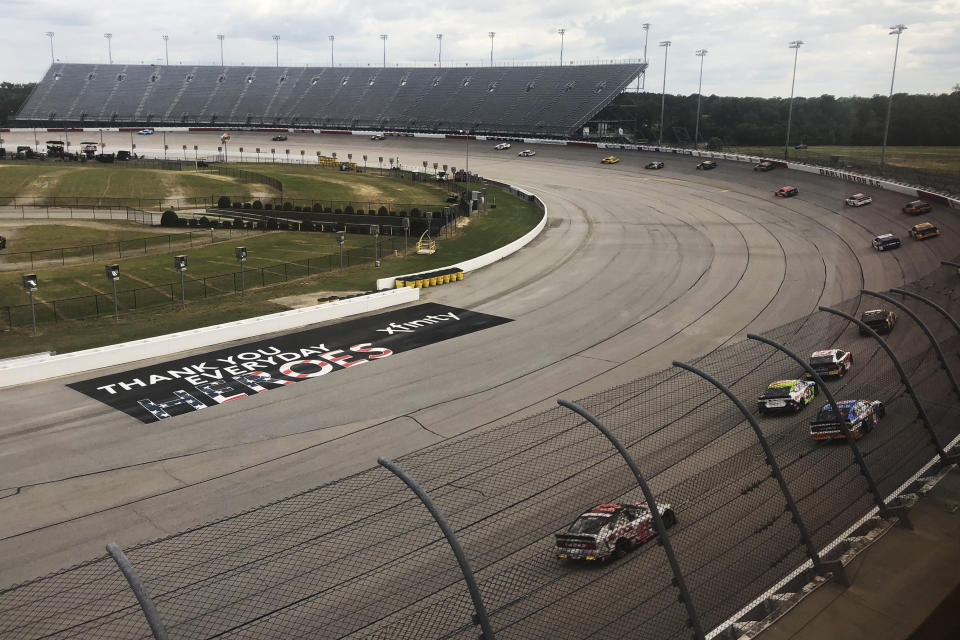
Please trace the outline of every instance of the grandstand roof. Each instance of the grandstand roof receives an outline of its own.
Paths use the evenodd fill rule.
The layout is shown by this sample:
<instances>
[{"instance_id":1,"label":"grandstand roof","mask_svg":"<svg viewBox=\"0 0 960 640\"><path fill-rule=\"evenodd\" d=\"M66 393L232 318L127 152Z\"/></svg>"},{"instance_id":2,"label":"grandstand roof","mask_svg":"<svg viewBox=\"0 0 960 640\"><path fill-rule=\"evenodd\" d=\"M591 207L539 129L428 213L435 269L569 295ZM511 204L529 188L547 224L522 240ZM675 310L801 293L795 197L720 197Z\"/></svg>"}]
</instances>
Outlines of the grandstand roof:
<instances>
[{"instance_id":1,"label":"grandstand roof","mask_svg":"<svg viewBox=\"0 0 960 640\"><path fill-rule=\"evenodd\" d=\"M21 123L66 124L86 126L226 126L379 129L412 131L467 132L477 134L570 136L622 91L646 66L639 63L573 66L448 68L310 67L273 67L53 64L14 119Z\"/></svg>"}]
</instances>

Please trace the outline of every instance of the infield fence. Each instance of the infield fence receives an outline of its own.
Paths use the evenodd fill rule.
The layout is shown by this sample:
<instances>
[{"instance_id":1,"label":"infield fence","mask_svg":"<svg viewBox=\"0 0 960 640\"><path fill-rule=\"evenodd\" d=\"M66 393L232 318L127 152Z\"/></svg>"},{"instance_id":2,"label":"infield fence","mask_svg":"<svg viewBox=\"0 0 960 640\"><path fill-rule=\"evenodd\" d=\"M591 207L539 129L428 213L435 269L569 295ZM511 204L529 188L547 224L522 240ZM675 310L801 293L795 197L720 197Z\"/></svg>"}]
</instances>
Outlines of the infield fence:
<instances>
[{"instance_id":1,"label":"infield fence","mask_svg":"<svg viewBox=\"0 0 960 640\"><path fill-rule=\"evenodd\" d=\"M478 638L479 630L461 570L436 524L411 491L385 468L377 467L282 500L126 550L171 638L377 638L381 639ZM480 428L404 456L395 463L420 484L446 518L469 559L496 639L691 638L692 628L662 547L654 540L601 564L558 560L553 537L591 506L617 501L643 501L634 476L610 442L580 415L559 406L511 423ZM678 522L667 531L698 620L708 638L720 635L737 619L753 619L762 601L798 591L811 577L808 552L755 434L731 400L702 378L674 366L584 398L567 398L595 416L621 441L646 478L658 503L674 510ZM817 311L763 334L806 358L815 350L839 346L854 354L853 369L843 377L825 383L837 399L881 400L886 410L877 427L856 442L870 477L887 503L912 490L919 472L939 469L938 446L949 447L960 432L958 397L921 329L903 313L887 340L914 389L930 430L923 422L898 370L878 342L838 315ZM869 527L876 503L848 443L811 441L810 421L824 401L819 393L808 408L782 416L756 416L814 548L825 560L836 559L838 539ZM107 555L0 592L0 638L142 638L151 635L139 605L111 558ZM692 363L726 386L756 415L756 396L774 380L798 378L803 372L794 361L766 344L752 340L726 345ZM960 369L960 333L930 305L899 295L933 333L955 371ZM942 269L905 288L932 300L956 317L960 309L955 270ZM878 302L860 295L833 307L854 316Z\"/></svg>"}]
</instances>

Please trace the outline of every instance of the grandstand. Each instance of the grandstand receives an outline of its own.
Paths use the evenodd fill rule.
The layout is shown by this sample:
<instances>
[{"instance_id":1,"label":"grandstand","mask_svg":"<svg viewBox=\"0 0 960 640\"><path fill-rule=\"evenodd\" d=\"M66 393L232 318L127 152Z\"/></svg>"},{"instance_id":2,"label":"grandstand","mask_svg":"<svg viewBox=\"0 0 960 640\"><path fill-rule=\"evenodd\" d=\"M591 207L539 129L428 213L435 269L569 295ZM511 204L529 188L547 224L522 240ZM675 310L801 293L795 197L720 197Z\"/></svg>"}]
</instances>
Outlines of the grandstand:
<instances>
[{"instance_id":1,"label":"grandstand","mask_svg":"<svg viewBox=\"0 0 960 640\"><path fill-rule=\"evenodd\" d=\"M625 89L645 69L645 63L558 66L422 68L396 67L252 67L68 64L53 64L14 119L23 126L139 127L144 126L312 128L457 133L510 136L577 137L581 127Z\"/></svg>"}]
</instances>

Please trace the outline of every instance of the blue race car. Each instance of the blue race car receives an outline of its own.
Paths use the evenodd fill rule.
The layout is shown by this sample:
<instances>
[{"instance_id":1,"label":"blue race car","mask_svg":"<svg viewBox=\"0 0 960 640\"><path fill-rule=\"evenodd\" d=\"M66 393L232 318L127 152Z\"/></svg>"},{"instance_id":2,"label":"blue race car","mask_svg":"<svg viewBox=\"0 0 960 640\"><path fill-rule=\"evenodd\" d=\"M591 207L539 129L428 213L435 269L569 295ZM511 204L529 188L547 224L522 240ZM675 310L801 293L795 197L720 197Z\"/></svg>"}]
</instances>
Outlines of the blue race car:
<instances>
[{"instance_id":1,"label":"blue race car","mask_svg":"<svg viewBox=\"0 0 960 640\"><path fill-rule=\"evenodd\" d=\"M874 400L849 399L837 401L837 405L853 438L857 440L877 426L878 421L885 416L885 406L880 400ZM810 432L813 440L826 440L841 439L845 437L835 417L833 408L829 403L821 408L816 417L811 423Z\"/></svg>"}]
</instances>

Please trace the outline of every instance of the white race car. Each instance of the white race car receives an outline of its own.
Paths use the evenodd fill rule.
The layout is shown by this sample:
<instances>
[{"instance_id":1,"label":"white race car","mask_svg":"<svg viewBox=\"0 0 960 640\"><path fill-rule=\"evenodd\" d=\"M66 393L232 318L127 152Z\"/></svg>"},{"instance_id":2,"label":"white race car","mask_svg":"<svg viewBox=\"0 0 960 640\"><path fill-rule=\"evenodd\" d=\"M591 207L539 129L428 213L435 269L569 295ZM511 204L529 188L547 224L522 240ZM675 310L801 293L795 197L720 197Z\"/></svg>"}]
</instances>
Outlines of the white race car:
<instances>
[{"instance_id":1,"label":"white race car","mask_svg":"<svg viewBox=\"0 0 960 640\"><path fill-rule=\"evenodd\" d=\"M527 149L518 153L518 156L522 157L526 157L535 156L536 154L537 153L533 150Z\"/></svg>"},{"instance_id":2,"label":"white race car","mask_svg":"<svg viewBox=\"0 0 960 640\"><path fill-rule=\"evenodd\" d=\"M872 203L872 197L868 195L859 193L850 196L845 199L845 205L854 207L858 207L870 204Z\"/></svg>"},{"instance_id":3,"label":"white race car","mask_svg":"<svg viewBox=\"0 0 960 640\"><path fill-rule=\"evenodd\" d=\"M154 133L154 129L150 128L146 128L138 131L138 135L153 135Z\"/></svg>"},{"instance_id":4,"label":"white race car","mask_svg":"<svg viewBox=\"0 0 960 640\"><path fill-rule=\"evenodd\" d=\"M503 142L498 144L493 148L496 150L506 150L511 148L511 144L507 142Z\"/></svg>"}]
</instances>

